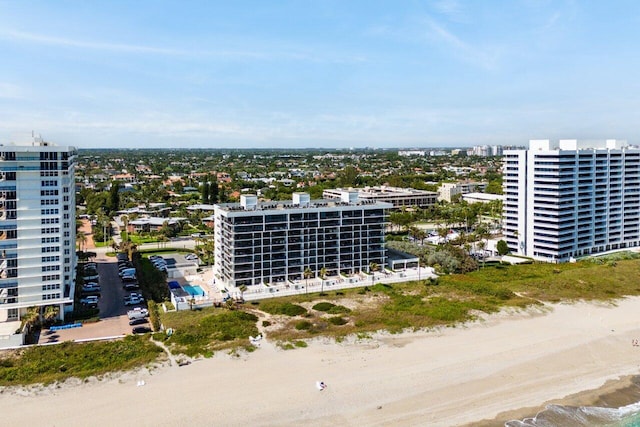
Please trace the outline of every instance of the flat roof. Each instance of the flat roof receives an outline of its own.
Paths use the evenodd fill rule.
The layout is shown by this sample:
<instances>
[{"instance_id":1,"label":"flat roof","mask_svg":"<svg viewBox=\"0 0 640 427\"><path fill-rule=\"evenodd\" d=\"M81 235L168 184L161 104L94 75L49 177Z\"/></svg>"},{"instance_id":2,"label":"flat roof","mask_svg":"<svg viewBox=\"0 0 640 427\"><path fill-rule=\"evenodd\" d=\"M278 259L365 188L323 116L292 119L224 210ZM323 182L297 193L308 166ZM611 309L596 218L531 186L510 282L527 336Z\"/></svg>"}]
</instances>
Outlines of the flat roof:
<instances>
[{"instance_id":1,"label":"flat roof","mask_svg":"<svg viewBox=\"0 0 640 427\"><path fill-rule=\"evenodd\" d=\"M394 206L389 203L371 200L359 200L349 203L334 199L320 199L318 200L311 200L307 203L297 204L290 200L284 201L280 201L258 202L254 208L246 209L239 203L227 203L215 205L222 210L229 212L245 212L249 213L256 212L294 210L304 210L343 207L368 207L385 209L389 209Z\"/></svg>"},{"instance_id":2,"label":"flat roof","mask_svg":"<svg viewBox=\"0 0 640 427\"><path fill-rule=\"evenodd\" d=\"M439 193L430 191L410 188L405 188L385 186L372 186L374 187L354 188L344 189L340 188L334 189L327 189L325 190L328 194L333 193L335 194L344 191L349 191L358 192L359 197L391 196L401 196L424 195L436 195Z\"/></svg>"},{"instance_id":3,"label":"flat roof","mask_svg":"<svg viewBox=\"0 0 640 427\"><path fill-rule=\"evenodd\" d=\"M6 322L0 322L0 336L6 336L15 334L16 330L18 330L20 327L22 323L21 321L10 321Z\"/></svg>"}]
</instances>

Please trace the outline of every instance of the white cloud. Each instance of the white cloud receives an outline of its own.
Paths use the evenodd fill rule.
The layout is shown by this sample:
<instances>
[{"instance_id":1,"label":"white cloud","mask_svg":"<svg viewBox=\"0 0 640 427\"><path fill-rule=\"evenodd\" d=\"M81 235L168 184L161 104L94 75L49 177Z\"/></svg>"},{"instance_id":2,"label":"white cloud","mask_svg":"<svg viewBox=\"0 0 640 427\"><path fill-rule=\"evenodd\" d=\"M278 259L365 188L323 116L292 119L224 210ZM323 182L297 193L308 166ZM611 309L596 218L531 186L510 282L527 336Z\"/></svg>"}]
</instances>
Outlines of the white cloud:
<instances>
[{"instance_id":1,"label":"white cloud","mask_svg":"<svg viewBox=\"0 0 640 427\"><path fill-rule=\"evenodd\" d=\"M427 27L427 36L434 42L442 44L444 48L449 50L459 59L468 62L485 69L490 70L497 68L499 62L501 49L498 47L480 47L465 41L449 30L443 25L428 16L424 21Z\"/></svg>"},{"instance_id":2,"label":"white cloud","mask_svg":"<svg viewBox=\"0 0 640 427\"><path fill-rule=\"evenodd\" d=\"M441 0L434 3L433 5L436 11L453 21L462 22L466 20L466 16L465 15L462 7L457 0Z\"/></svg>"},{"instance_id":3,"label":"white cloud","mask_svg":"<svg viewBox=\"0 0 640 427\"><path fill-rule=\"evenodd\" d=\"M231 49L219 47L203 49L184 49L131 44L113 43L87 40L83 40L5 29L0 29L0 39L34 44L67 48L84 49L129 54L149 54L167 56L199 58L271 60L280 59L309 62L348 63L364 62L367 56L359 53L341 53L323 46L302 46L288 45L284 43L263 41L253 43L250 49L239 48Z\"/></svg>"}]
</instances>

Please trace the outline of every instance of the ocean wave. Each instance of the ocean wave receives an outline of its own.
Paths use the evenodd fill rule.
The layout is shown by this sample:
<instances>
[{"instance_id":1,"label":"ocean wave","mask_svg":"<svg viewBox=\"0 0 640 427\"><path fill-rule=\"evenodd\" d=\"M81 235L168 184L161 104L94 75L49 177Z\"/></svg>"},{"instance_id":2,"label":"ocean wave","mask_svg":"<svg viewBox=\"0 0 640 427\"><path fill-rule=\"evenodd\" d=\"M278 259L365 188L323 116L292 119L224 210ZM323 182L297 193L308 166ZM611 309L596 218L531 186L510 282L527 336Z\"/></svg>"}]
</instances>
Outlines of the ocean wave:
<instances>
[{"instance_id":1,"label":"ocean wave","mask_svg":"<svg viewBox=\"0 0 640 427\"><path fill-rule=\"evenodd\" d=\"M620 408L611 408L588 406L582 407L578 407L558 405L549 405L532 418L526 418L522 420L512 420L505 423L505 427L560 427L573 426L578 427L582 426L589 427L625 427L640 426L640 401Z\"/></svg>"}]
</instances>

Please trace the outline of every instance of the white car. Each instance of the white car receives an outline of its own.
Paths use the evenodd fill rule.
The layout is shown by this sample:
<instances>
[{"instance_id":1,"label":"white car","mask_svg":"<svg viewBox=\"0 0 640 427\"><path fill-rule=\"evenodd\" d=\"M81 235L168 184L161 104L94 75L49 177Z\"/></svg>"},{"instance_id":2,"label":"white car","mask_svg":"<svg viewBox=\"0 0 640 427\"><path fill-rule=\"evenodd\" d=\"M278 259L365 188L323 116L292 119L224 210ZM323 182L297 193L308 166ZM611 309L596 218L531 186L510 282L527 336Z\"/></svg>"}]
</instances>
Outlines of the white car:
<instances>
[{"instance_id":1,"label":"white car","mask_svg":"<svg viewBox=\"0 0 640 427\"><path fill-rule=\"evenodd\" d=\"M149 314L148 309L144 308L137 307L137 308L128 311L127 314L129 319L135 319L147 317Z\"/></svg>"}]
</instances>

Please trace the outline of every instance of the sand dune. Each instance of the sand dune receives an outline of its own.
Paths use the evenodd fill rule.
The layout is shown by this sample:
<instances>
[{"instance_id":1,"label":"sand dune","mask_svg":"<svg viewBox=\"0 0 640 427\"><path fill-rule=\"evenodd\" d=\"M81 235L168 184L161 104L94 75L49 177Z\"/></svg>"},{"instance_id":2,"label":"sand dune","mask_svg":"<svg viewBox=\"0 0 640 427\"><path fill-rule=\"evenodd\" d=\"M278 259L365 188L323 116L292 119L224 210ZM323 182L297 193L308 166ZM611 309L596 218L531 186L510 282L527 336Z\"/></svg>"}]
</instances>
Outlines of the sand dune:
<instances>
[{"instance_id":1,"label":"sand dune","mask_svg":"<svg viewBox=\"0 0 640 427\"><path fill-rule=\"evenodd\" d=\"M256 352L238 357L222 354L181 367L175 366L129 373L109 379L19 393L6 389L0 397L3 425L125 426L232 425L258 426L341 425L419 425L442 426L461 425L495 417L499 412L534 406L578 392L599 387L607 380L640 373L640 347L632 347L632 339L640 339L640 298L634 297L619 301L616 306L583 303L550 306L543 310L490 316L483 321L455 328L401 335L376 334L371 340L352 340L338 344L324 340L312 341L308 348L284 351L265 340ZM326 381L328 388L320 392L314 385L317 380Z\"/></svg>"}]
</instances>

